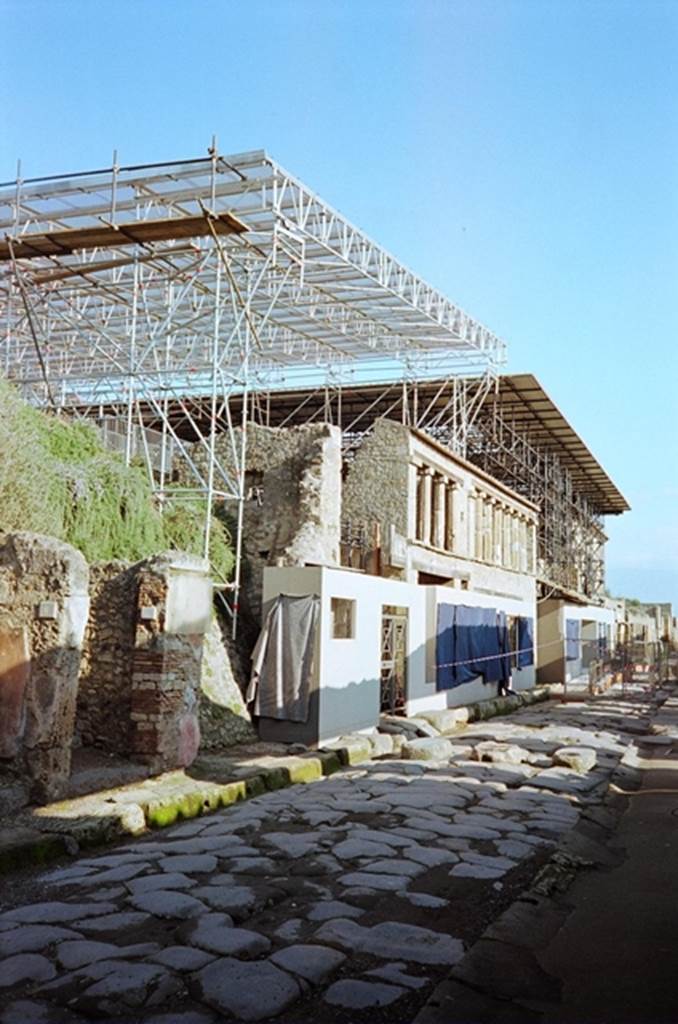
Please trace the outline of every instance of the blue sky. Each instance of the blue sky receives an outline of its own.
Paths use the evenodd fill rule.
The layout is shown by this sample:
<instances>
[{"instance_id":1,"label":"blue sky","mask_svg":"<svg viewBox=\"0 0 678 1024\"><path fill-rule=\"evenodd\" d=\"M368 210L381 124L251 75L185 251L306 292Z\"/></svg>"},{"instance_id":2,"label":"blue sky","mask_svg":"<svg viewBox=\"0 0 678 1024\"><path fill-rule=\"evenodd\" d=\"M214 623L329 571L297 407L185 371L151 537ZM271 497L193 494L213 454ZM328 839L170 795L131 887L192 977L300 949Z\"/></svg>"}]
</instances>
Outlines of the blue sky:
<instances>
[{"instance_id":1,"label":"blue sky","mask_svg":"<svg viewBox=\"0 0 678 1024\"><path fill-rule=\"evenodd\" d=\"M19 156L25 177L108 165L115 147L122 162L142 162L202 155L215 132L223 153L263 147L343 213L509 342L509 371L534 373L631 502L633 512L609 521L608 576L611 591L678 603L678 311L678 0L446 0L344 0L247 0L0 0L3 34L0 56L0 179L13 178Z\"/></svg>"}]
</instances>

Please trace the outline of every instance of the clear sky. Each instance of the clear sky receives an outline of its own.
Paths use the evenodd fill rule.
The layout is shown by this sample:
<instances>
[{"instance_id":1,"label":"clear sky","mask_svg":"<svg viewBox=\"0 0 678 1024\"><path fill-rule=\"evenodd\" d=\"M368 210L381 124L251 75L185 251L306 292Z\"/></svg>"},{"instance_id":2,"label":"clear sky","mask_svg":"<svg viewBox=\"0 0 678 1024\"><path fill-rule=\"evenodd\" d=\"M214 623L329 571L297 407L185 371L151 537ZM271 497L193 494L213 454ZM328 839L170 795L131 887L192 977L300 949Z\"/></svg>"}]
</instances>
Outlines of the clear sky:
<instances>
[{"instance_id":1,"label":"clear sky","mask_svg":"<svg viewBox=\"0 0 678 1024\"><path fill-rule=\"evenodd\" d=\"M106 166L115 147L122 163L160 161L204 154L214 133L224 153L263 147L353 221L509 343L509 371L534 373L633 505L633 512L609 520L608 581L613 593L678 602L678 0L241 0L0 0L0 180L12 179L20 156L24 177Z\"/></svg>"}]
</instances>

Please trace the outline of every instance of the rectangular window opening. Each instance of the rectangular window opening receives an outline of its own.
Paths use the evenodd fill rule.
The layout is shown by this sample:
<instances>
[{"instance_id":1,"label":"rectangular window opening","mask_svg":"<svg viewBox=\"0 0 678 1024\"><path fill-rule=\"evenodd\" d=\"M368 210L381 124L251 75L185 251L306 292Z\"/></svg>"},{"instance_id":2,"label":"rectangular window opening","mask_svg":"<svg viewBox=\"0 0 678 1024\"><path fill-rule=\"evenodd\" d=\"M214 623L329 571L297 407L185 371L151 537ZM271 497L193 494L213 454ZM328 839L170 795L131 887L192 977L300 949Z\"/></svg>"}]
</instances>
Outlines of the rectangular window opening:
<instances>
[{"instance_id":1,"label":"rectangular window opening","mask_svg":"<svg viewBox=\"0 0 678 1024\"><path fill-rule=\"evenodd\" d=\"M331 599L331 634L333 639L351 639L355 638L356 604L356 600L336 597Z\"/></svg>"}]
</instances>

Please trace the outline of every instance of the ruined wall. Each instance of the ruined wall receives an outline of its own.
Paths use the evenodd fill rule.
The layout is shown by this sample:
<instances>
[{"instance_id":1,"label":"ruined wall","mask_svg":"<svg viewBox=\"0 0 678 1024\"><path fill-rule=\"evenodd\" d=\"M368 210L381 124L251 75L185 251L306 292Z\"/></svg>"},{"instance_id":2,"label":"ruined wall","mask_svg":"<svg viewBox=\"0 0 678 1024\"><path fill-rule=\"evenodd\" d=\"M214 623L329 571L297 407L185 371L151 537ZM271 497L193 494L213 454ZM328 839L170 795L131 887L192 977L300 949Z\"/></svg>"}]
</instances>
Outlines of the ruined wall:
<instances>
[{"instance_id":1,"label":"ruined wall","mask_svg":"<svg viewBox=\"0 0 678 1024\"><path fill-rule=\"evenodd\" d=\"M259 620L261 611L262 573L266 565L338 564L341 514L341 434L337 426L314 424L285 429L264 427L249 423L247 430L247 467L246 480L248 497L244 510L244 551L247 563L244 579L245 602L254 619ZM223 436L217 440L217 452L221 464L232 469L231 447L227 437ZM204 452L196 445L193 455L197 464L204 465Z\"/></svg>"},{"instance_id":2,"label":"ruined wall","mask_svg":"<svg viewBox=\"0 0 678 1024\"><path fill-rule=\"evenodd\" d=\"M201 738L200 750L220 750L238 743L256 740L256 735L239 686L234 675L228 649L224 641L218 621L215 616L204 640L201 686L199 705L199 718Z\"/></svg>"},{"instance_id":3,"label":"ruined wall","mask_svg":"<svg viewBox=\"0 0 678 1024\"><path fill-rule=\"evenodd\" d=\"M53 538L27 533L16 533L5 537L0 546L0 763L13 774L28 781L28 797L38 803L60 796L69 776L82 642L88 613L88 567L83 556L71 546Z\"/></svg>"},{"instance_id":4,"label":"ruined wall","mask_svg":"<svg viewBox=\"0 0 678 1024\"><path fill-rule=\"evenodd\" d=\"M131 692L132 752L156 772L189 765L197 754L200 738L197 710L203 655L203 638L211 623L212 609L212 586L203 559L177 552L168 552L134 566L137 579L136 621L132 659Z\"/></svg>"},{"instance_id":5,"label":"ruined wall","mask_svg":"<svg viewBox=\"0 0 678 1024\"><path fill-rule=\"evenodd\" d=\"M90 566L90 613L84 640L77 708L76 729L81 743L124 754L130 753L132 740L131 697L132 658L135 636L137 583L136 568L123 562L112 562Z\"/></svg>"},{"instance_id":6,"label":"ruined wall","mask_svg":"<svg viewBox=\"0 0 678 1024\"><path fill-rule=\"evenodd\" d=\"M369 436L365 439L349 467L342 492L342 514L345 519L358 523L371 523L377 520L381 526L382 546L388 546L391 524L404 539L408 536L408 505L409 429L393 420L381 419L376 421ZM405 578L405 571L391 570L384 563L384 573Z\"/></svg>"}]
</instances>

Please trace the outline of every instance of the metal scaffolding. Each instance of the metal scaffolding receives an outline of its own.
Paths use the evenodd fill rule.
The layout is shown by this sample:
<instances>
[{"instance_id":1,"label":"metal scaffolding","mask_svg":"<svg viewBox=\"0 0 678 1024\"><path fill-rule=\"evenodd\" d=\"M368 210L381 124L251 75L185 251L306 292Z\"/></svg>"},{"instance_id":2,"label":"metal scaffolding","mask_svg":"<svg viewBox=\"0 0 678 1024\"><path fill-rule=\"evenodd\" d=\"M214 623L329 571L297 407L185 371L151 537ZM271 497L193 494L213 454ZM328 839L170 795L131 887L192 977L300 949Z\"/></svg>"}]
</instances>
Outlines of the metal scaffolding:
<instances>
[{"instance_id":1,"label":"metal scaffolding","mask_svg":"<svg viewBox=\"0 0 678 1024\"><path fill-rule=\"evenodd\" d=\"M417 378L443 375L450 388L450 408L455 409L455 443L464 449L473 418L471 386L460 382L462 377L479 377L486 393L506 355L503 342L391 256L262 151L223 157L214 143L205 159L131 167L112 166L103 170L13 182L0 186L0 367L30 402L59 412L97 417L128 460L143 457L158 498L201 495L206 501L205 555L214 501L235 502L236 568L231 585L234 630L237 618L248 421L265 418L266 404L279 389L309 388L324 395L328 407L347 384L376 382L411 390ZM230 459L217 458L215 437L224 430L230 438ZM171 482L174 461L185 463L181 492Z\"/></svg>"}]
</instances>

